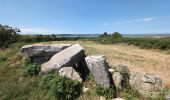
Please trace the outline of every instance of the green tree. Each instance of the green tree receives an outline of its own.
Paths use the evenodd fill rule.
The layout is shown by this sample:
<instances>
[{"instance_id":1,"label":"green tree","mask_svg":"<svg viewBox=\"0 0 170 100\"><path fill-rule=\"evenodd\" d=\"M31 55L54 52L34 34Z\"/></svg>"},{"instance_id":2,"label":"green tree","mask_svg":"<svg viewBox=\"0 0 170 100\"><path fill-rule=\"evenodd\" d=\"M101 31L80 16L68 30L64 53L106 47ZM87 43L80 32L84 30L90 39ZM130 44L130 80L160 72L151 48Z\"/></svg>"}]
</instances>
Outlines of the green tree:
<instances>
[{"instance_id":1,"label":"green tree","mask_svg":"<svg viewBox=\"0 0 170 100\"><path fill-rule=\"evenodd\" d=\"M104 37L109 35L107 34L109 33L105 32L99 37Z\"/></svg>"},{"instance_id":2,"label":"green tree","mask_svg":"<svg viewBox=\"0 0 170 100\"><path fill-rule=\"evenodd\" d=\"M112 34L113 38L121 38L122 36L119 32L115 32Z\"/></svg>"},{"instance_id":3,"label":"green tree","mask_svg":"<svg viewBox=\"0 0 170 100\"><path fill-rule=\"evenodd\" d=\"M18 33L21 31L19 29L15 27L15 28L10 27L7 25L1 25L0 23L0 47L7 47L12 43L17 42L19 39L20 35Z\"/></svg>"}]
</instances>

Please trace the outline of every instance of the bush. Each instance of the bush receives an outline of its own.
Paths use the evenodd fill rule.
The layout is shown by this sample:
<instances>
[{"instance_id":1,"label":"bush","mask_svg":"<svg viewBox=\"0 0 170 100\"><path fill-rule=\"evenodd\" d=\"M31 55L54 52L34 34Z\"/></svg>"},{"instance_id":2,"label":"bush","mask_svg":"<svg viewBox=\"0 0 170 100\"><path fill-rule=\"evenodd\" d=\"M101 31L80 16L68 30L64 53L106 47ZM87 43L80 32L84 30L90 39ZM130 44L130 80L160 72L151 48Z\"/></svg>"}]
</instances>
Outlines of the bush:
<instances>
[{"instance_id":1,"label":"bush","mask_svg":"<svg viewBox=\"0 0 170 100\"><path fill-rule=\"evenodd\" d=\"M122 36L119 32L115 32L112 34L113 38L121 38Z\"/></svg>"},{"instance_id":2,"label":"bush","mask_svg":"<svg viewBox=\"0 0 170 100\"><path fill-rule=\"evenodd\" d=\"M32 63L31 59L28 59L28 58L24 60L23 67L23 75L26 76L34 76L35 74L35 76L39 74L40 70L40 66L34 63Z\"/></svg>"},{"instance_id":3,"label":"bush","mask_svg":"<svg viewBox=\"0 0 170 100\"><path fill-rule=\"evenodd\" d=\"M97 95L102 96L103 96L107 99L111 99L115 97L116 97L115 87L113 86L112 86L109 88L103 88L99 85L97 85L96 90L95 90Z\"/></svg>"},{"instance_id":4,"label":"bush","mask_svg":"<svg viewBox=\"0 0 170 100\"><path fill-rule=\"evenodd\" d=\"M100 36L97 40L97 42L105 44L118 43L127 43L128 45L132 45L139 46L141 48L147 48L156 49L165 50L170 49L170 39L168 38L136 38L122 37L118 35L120 34L116 33L115 36L113 33L114 37L112 36L108 36L110 35L101 37Z\"/></svg>"},{"instance_id":5,"label":"bush","mask_svg":"<svg viewBox=\"0 0 170 100\"><path fill-rule=\"evenodd\" d=\"M5 56L0 56L0 62L3 61L4 61L8 58Z\"/></svg>"},{"instance_id":6,"label":"bush","mask_svg":"<svg viewBox=\"0 0 170 100\"><path fill-rule=\"evenodd\" d=\"M8 45L12 45L11 44L16 42L19 41L20 37L20 35L18 33L21 31L19 29L10 27L6 25L4 25L4 26L0 24L0 48L5 48L10 46Z\"/></svg>"},{"instance_id":7,"label":"bush","mask_svg":"<svg viewBox=\"0 0 170 100\"><path fill-rule=\"evenodd\" d=\"M48 95L50 95L50 97L53 96L58 100L72 100L76 98L81 94L82 88L82 84L79 82L74 80L68 79L70 78L60 76L58 73L50 72L52 73L47 74L49 75L44 75L41 77L40 84L41 89L46 90L48 91Z\"/></svg>"}]
</instances>

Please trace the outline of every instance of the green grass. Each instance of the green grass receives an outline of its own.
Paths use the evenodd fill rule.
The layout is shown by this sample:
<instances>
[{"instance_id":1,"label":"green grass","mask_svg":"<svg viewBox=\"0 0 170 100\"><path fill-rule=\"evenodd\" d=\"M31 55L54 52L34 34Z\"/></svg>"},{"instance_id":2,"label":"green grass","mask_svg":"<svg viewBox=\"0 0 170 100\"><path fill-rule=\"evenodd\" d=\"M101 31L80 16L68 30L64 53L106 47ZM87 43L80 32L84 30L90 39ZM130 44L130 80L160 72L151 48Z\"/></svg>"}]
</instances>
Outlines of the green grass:
<instances>
[{"instance_id":1,"label":"green grass","mask_svg":"<svg viewBox=\"0 0 170 100\"><path fill-rule=\"evenodd\" d=\"M17 43L15 44L9 48L4 50L0 50L0 54L5 54L7 58L5 61L1 62L0 63L0 99L3 100L7 100L12 99L16 100L33 99L40 99L42 100L45 95L42 92L44 91L40 91L38 88L38 77L23 77L21 67L22 56L20 54L20 47L25 44L19 43Z\"/></svg>"},{"instance_id":2,"label":"green grass","mask_svg":"<svg viewBox=\"0 0 170 100\"><path fill-rule=\"evenodd\" d=\"M12 100L10 99L17 100L48 100L48 92L47 90L43 90L39 88L40 81L38 80L42 77L38 76L32 76L24 77L22 73L22 57L20 53L20 50L21 46L26 45L23 43L15 43L9 48L2 50L0 50L0 56L6 57L7 58L3 61L0 61L0 100ZM89 78L85 83L84 81L84 86L90 89L91 90L81 95L78 99L79 100L91 100L91 99L95 100L99 100L99 96L97 94L96 96L95 89L96 85L94 81L90 76ZM81 42L83 41L71 41L73 42L67 41L67 43L79 43L85 47L86 47L88 54L100 53L98 49L97 48L99 45L93 42L87 41ZM128 100L139 100L142 98L141 97L137 95L137 97L133 92L125 90L127 91L125 91L121 92L121 94L117 96L124 98ZM66 43L66 41L62 41L58 42L59 41L53 43ZM52 99L56 99L54 98L49 98ZM100 46L102 46L101 43Z\"/></svg>"}]
</instances>

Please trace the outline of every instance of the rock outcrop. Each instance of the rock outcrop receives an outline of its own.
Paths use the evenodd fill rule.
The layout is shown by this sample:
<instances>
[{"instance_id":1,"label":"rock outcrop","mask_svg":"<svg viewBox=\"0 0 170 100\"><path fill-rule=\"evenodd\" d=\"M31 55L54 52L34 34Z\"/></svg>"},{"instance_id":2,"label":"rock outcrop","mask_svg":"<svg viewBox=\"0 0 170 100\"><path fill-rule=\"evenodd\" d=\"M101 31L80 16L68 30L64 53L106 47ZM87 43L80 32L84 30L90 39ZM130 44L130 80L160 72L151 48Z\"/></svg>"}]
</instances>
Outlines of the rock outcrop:
<instances>
[{"instance_id":1,"label":"rock outcrop","mask_svg":"<svg viewBox=\"0 0 170 100\"><path fill-rule=\"evenodd\" d=\"M117 89L119 90L123 90L122 89L127 87L127 85L129 82L130 75L130 71L128 67L124 65L120 64L116 66L115 67L114 69L115 71L112 75L113 80Z\"/></svg>"},{"instance_id":2,"label":"rock outcrop","mask_svg":"<svg viewBox=\"0 0 170 100\"><path fill-rule=\"evenodd\" d=\"M162 90L162 79L158 76L153 74L147 73L143 74L145 73L140 73L136 72L132 74L130 78L129 83L130 85L133 90L138 91L139 94L143 96L148 98L149 97L153 98L157 98L160 94Z\"/></svg>"},{"instance_id":3,"label":"rock outcrop","mask_svg":"<svg viewBox=\"0 0 170 100\"><path fill-rule=\"evenodd\" d=\"M106 58L102 55L91 55L93 56L88 56L85 58L87 65L90 70L90 71L92 74L97 84L98 84L104 87L105 88L111 87L110 86L110 80L108 68L108 63L107 65Z\"/></svg>"},{"instance_id":4,"label":"rock outcrop","mask_svg":"<svg viewBox=\"0 0 170 100\"><path fill-rule=\"evenodd\" d=\"M33 45L26 45L21 48L21 52L24 56L31 57L36 57L39 56L37 57L46 56L52 56L58 52L66 48L71 46L71 44L35 44Z\"/></svg>"},{"instance_id":5,"label":"rock outcrop","mask_svg":"<svg viewBox=\"0 0 170 100\"><path fill-rule=\"evenodd\" d=\"M112 76L114 84L116 88L116 89L121 90L122 89L122 85L123 77L119 72L113 72Z\"/></svg>"},{"instance_id":6,"label":"rock outcrop","mask_svg":"<svg viewBox=\"0 0 170 100\"><path fill-rule=\"evenodd\" d=\"M79 74L75 71L73 67L61 67L63 68L59 69L59 73L61 76L65 76L73 80L80 81L78 82L82 83L82 80Z\"/></svg>"},{"instance_id":7,"label":"rock outcrop","mask_svg":"<svg viewBox=\"0 0 170 100\"><path fill-rule=\"evenodd\" d=\"M84 48L79 45L80 44L77 44L73 45L57 53L54 56L53 55L49 61L41 65L41 70L42 72L47 73L52 70L59 70L61 67L74 66L77 64L75 63L80 61L79 60L83 58L85 54L85 52Z\"/></svg>"},{"instance_id":8,"label":"rock outcrop","mask_svg":"<svg viewBox=\"0 0 170 100\"><path fill-rule=\"evenodd\" d=\"M45 44L36 44L32 45L26 45L21 48L21 51L22 55L27 56L25 57L31 58L33 62L38 64L41 65L41 64L46 62L55 54L66 48L71 46L71 44L47 44L49 45Z\"/></svg>"},{"instance_id":9,"label":"rock outcrop","mask_svg":"<svg viewBox=\"0 0 170 100\"><path fill-rule=\"evenodd\" d=\"M122 74L127 75L127 79L130 75L130 71L128 67L124 65L120 64L114 67L116 68L114 68L116 71L121 73Z\"/></svg>"}]
</instances>

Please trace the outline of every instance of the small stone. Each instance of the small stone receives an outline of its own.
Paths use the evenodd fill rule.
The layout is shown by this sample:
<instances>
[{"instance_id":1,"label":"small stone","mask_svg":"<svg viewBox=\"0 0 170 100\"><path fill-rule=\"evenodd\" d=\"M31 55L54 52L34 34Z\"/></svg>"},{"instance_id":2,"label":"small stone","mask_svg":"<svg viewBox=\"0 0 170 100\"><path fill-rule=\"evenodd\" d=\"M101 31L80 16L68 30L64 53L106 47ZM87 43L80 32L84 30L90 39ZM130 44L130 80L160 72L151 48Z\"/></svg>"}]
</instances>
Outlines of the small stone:
<instances>
[{"instance_id":1,"label":"small stone","mask_svg":"<svg viewBox=\"0 0 170 100\"><path fill-rule=\"evenodd\" d=\"M114 71L116 70L109 68L111 69L108 69L110 73L116 72Z\"/></svg>"},{"instance_id":2,"label":"small stone","mask_svg":"<svg viewBox=\"0 0 170 100\"><path fill-rule=\"evenodd\" d=\"M99 100L104 100L106 99L102 96L101 95Z\"/></svg>"},{"instance_id":3,"label":"small stone","mask_svg":"<svg viewBox=\"0 0 170 100\"><path fill-rule=\"evenodd\" d=\"M89 88L83 87L83 93L87 93L85 92L89 91Z\"/></svg>"},{"instance_id":4,"label":"small stone","mask_svg":"<svg viewBox=\"0 0 170 100\"><path fill-rule=\"evenodd\" d=\"M73 68L74 67L64 67L59 70L59 74L62 76L65 76L73 80L74 80L78 81L82 83L82 80L80 76Z\"/></svg>"},{"instance_id":5,"label":"small stone","mask_svg":"<svg viewBox=\"0 0 170 100\"><path fill-rule=\"evenodd\" d=\"M114 72L112 75L113 80L116 88L119 90L123 89L122 88L122 86L123 76L118 72Z\"/></svg>"}]
</instances>

